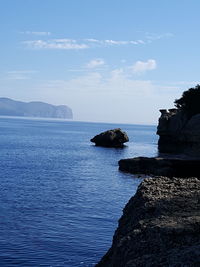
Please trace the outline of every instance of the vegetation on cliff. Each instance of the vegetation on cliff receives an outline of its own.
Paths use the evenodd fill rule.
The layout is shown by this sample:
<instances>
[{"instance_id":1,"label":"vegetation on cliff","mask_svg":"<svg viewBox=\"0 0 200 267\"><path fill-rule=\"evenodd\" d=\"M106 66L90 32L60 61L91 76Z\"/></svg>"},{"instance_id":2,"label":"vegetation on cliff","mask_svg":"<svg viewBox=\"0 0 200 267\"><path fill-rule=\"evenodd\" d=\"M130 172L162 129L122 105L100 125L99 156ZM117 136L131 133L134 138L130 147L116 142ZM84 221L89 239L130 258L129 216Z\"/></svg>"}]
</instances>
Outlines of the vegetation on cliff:
<instances>
[{"instance_id":1,"label":"vegetation on cliff","mask_svg":"<svg viewBox=\"0 0 200 267\"><path fill-rule=\"evenodd\" d=\"M200 85L198 84L193 88L191 88L186 91L184 91L181 98L175 100L175 106L179 109L183 110L189 117L193 117L192 116L200 113Z\"/></svg>"}]
</instances>

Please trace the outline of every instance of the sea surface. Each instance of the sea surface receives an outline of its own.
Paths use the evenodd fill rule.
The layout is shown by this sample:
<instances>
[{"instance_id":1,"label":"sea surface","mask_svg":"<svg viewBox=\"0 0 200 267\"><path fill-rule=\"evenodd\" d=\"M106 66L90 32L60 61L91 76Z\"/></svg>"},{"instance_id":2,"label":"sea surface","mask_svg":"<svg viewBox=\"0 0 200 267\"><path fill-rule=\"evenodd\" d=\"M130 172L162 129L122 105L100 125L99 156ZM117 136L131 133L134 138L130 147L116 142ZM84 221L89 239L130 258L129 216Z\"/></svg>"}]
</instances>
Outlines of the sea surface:
<instances>
[{"instance_id":1,"label":"sea surface","mask_svg":"<svg viewBox=\"0 0 200 267\"><path fill-rule=\"evenodd\" d=\"M87 267L95 265L109 248L123 208L129 199L136 191L141 179L133 175L118 171L118 159L139 156L155 156L157 152L157 145L156 126L127 125L50 120L17 118L0 118L0 260L0 267L15 266L25 267L32 266L65 266L73 267L82 266ZM130 141L124 149L104 148L93 145L90 140L93 136L103 131L119 127L127 132Z\"/></svg>"}]
</instances>

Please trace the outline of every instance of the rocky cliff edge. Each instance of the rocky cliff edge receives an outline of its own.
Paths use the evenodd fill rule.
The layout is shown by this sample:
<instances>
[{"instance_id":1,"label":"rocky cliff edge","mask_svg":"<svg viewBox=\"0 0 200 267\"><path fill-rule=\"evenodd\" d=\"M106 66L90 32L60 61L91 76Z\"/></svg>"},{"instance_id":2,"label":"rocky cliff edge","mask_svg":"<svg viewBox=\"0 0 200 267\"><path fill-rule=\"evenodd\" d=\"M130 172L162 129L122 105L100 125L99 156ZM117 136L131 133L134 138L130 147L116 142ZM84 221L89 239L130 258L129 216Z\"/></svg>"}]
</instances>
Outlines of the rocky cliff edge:
<instances>
[{"instance_id":1,"label":"rocky cliff edge","mask_svg":"<svg viewBox=\"0 0 200 267\"><path fill-rule=\"evenodd\" d=\"M200 179L196 178L174 178L158 177L145 179L138 188L136 195L132 197L124 209L122 217L119 221L119 225L114 235L112 245L107 253L96 266L99 267L113 267L154 266L200 266Z\"/></svg>"},{"instance_id":2,"label":"rocky cliff edge","mask_svg":"<svg viewBox=\"0 0 200 267\"><path fill-rule=\"evenodd\" d=\"M191 117L188 117L185 112L177 109L171 109L167 110L160 110L161 114L157 130L157 134L159 135L158 148L160 153L174 153L178 154L182 153L191 156L196 156L200 157L200 114L197 114Z\"/></svg>"}]
</instances>

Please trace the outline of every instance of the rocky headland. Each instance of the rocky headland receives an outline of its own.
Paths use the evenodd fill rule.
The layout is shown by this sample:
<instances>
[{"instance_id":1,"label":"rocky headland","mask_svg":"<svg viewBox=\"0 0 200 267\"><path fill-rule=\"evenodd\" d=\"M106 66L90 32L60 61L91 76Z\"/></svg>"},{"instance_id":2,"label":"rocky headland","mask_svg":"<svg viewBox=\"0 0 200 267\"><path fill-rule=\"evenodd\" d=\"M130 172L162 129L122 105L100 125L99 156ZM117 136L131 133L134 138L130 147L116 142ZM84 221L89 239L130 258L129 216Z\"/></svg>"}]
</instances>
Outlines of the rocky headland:
<instances>
[{"instance_id":1,"label":"rocky headland","mask_svg":"<svg viewBox=\"0 0 200 267\"><path fill-rule=\"evenodd\" d=\"M149 266L153 267L158 266L162 267L167 266L186 266L200 266L200 179L196 178L175 178L158 177L145 179L139 187L135 196L131 198L125 207L117 229L114 235L112 245L106 254L96 266L99 267L131 267L136 266L140 267Z\"/></svg>"},{"instance_id":2,"label":"rocky headland","mask_svg":"<svg viewBox=\"0 0 200 267\"><path fill-rule=\"evenodd\" d=\"M72 110L67 106L63 105L55 106L47 103L41 102L31 102L27 103L25 102L17 101L7 98L0 98L0 115L3 116L12 116L33 117L52 118L71 119L73 118Z\"/></svg>"}]
</instances>

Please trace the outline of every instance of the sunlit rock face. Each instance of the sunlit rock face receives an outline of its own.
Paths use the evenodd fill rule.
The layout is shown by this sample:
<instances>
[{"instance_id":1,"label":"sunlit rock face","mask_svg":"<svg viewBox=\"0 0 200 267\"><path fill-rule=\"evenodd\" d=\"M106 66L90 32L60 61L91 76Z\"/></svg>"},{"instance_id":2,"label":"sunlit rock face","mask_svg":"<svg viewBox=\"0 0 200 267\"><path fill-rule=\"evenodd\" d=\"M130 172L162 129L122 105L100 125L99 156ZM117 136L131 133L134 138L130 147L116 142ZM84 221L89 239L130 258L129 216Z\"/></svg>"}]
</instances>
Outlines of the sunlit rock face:
<instances>
[{"instance_id":1,"label":"sunlit rock face","mask_svg":"<svg viewBox=\"0 0 200 267\"><path fill-rule=\"evenodd\" d=\"M182 111L174 109L167 110L160 110L161 114L157 130L157 134L159 135L158 148L160 153L177 153L175 154L183 153L191 156L200 157L200 114L197 114L191 117L189 117Z\"/></svg>"}]
</instances>

